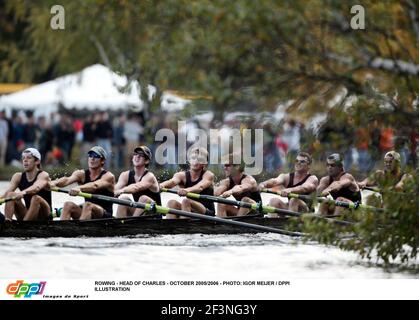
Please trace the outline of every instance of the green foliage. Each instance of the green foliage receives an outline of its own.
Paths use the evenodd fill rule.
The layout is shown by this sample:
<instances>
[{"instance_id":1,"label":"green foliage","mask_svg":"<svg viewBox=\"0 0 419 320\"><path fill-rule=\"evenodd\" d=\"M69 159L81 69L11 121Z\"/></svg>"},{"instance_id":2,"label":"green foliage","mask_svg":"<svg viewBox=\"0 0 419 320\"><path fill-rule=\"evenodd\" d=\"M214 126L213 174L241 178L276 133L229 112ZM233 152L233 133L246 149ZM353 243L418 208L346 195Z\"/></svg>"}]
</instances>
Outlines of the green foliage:
<instances>
[{"instance_id":1,"label":"green foliage","mask_svg":"<svg viewBox=\"0 0 419 320\"><path fill-rule=\"evenodd\" d=\"M363 258L374 259L387 265L394 264L401 266L412 264L417 269L417 248L419 240L419 202L417 198L419 186L419 178L417 174L406 187L404 193L396 192L387 186L383 191L383 199L386 211L382 212L367 211L359 209L348 213L339 219L357 222L353 225L341 227L326 220L315 219L310 217L305 217L302 222L298 222L303 231L309 234L308 239L315 240L325 244L335 245L344 250L357 252Z\"/></svg>"},{"instance_id":2,"label":"green foliage","mask_svg":"<svg viewBox=\"0 0 419 320\"><path fill-rule=\"evenodd\" d=\"M47 0L27 2L22 0L3 3L7 18L5 23L8 28L1 29L1 34L9 34L8 40L0 45L0 81L33 81L43 76L56 76L75 71L93 63L102 62L145 83L152 83L164 90L169 88L210 96L219 114L244 98L255 100L262 108L270 109L280 100L295 98L298 104L317 96L318 110L322 109L327 97L345 87L350 93L365 93L365 80L373 78L383 92L389 93L397 89L401 96L414 97L414 88L419 86L417 76L396 68L385 70L370 63L374 58L398 60L408 63L418 62L417 36L406 2L392 1L362 1L366 14L366 30L352 30L349 26L351 18L350 8L360 1L300 0L296 1L198 0L157 1L91 0L62 1L66 14L65 30L52 30L49 26L50 8L55 2Z\"/></svg>"}]
</instances>

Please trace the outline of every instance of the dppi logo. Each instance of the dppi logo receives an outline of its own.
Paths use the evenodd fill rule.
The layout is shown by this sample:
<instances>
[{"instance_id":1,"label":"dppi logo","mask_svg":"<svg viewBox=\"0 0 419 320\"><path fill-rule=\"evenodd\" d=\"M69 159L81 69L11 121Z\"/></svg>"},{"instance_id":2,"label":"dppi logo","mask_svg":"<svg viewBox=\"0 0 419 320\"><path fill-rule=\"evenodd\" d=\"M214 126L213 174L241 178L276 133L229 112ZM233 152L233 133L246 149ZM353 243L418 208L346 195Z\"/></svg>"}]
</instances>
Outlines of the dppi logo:
<instances>
[{"instance_id":1,"label":"dppi logo","mask_svg":"<svg viewBox=\"0 0 419 320\"><path fill-rule=\"evenodd\" d=\"M26 283L25 284L23 280L19 280L14 283L9 284L7 287L6 292L11 295L13 295L18 298L22 297L27 298L31 298L33 294L34 295L41 295L45 289L46 281L42 281L38 283Z\"/></svg>"}]
</instances>

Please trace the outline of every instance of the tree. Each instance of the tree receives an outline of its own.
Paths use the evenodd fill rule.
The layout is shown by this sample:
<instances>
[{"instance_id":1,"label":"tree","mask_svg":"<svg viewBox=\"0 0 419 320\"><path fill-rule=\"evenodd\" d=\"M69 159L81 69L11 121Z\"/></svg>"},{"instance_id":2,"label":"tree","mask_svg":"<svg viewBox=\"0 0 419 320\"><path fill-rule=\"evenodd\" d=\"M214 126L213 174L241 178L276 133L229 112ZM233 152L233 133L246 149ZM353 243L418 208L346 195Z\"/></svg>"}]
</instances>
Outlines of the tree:
<instances>
[{"instance_id":1,"label":"tree","mask_svg":"<svg viewBox=\"0 0 419 320\"><path fill-rule=\"evenodd\" d=\"M35 2L18 1L6 3L7 12L26 24L23 34L25 44L7 57L6 61L17 60L10 64L2 64L2 73L20 80L29 81L52 68L55 76L66 73L95 62L102 62L145 83L153 83L163 90L169 88L212 96L218 115L239 101L252 99L268 110L284 99L294 99L295 105L324 103L345 88L345 98L355 94L370 94L372 86L387 96L395 91L406 100L401 109L410 108L418 83L418 30L417 5L412 1L361 1L366 13L366 30L352 30L350 26L351 14L349 9L360 1L313 0L279 1L270 0L256 1L199 0L157 1L72 1L64 4L66 11L66 30L53 31L49 27L51 0Z\"/></svg>"}]
</instances>

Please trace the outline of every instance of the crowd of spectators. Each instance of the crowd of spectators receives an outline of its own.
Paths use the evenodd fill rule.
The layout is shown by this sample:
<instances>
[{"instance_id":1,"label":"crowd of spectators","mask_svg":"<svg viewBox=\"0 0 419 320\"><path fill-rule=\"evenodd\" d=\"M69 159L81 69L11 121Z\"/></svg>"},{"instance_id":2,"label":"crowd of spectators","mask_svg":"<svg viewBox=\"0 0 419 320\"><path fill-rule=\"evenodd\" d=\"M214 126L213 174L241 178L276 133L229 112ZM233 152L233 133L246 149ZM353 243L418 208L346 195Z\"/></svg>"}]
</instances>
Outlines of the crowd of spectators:
<instances>
[{"instance_id":1,"label":"crowd of spectators","mask_svg":"<svg viewBox=\"0 0 419 320\"><path fill-rule=\"evenodd\" d=\"M292 170L294 158L299 151L308 151L318 160L322 160L326 154L333 152L343 153L345 160L345 169L349 171L354 168L364 175L371 171L381 159L382 155L389 150L397 150L402 156L402 164L417 167L417 149L419 138L417 127L396 128L386 125L378 119L374 119L364 126L356 126L352 117L347 117L342 121L327 121L315 130L311 128L307 129L303 123L291 118L279 122L236 119L228 121L213 121L204 127L196 120L187 121L185 127L179 129L177 119L173 115L161 114L152 115L145 124L142 114L110 114L106 112L89 113L80 115L68 113L52 114L47 118L42 116L36 119L31 113L14 112L10 118L5 117L4 112L0 112L0 167L6 164L19 165L21 153L27 147L37 147L42 155L42 163L47 166L64 165L69 162L79 161L80 166L84 164L81 154L85 155L92 146L100 144L111 156L106 167L120 169L129 167L131 159L131 151L137 145L146 144L154 151L161 142L155 142L155 133L162 128L171 129L176 136L175 142L167 151L167 156L172 163L176 163L178 134L187 134L186 140L188 145L192 144L195 137L190 138L189 133L196 129L220 129L221 136L228 137L229 129L238 128L263 129L263 147L252 144L252 152L264 152L264 170L268 172L283 170ZM80 154L73 155L75 148Z\"/></svg>"}]
</instances>

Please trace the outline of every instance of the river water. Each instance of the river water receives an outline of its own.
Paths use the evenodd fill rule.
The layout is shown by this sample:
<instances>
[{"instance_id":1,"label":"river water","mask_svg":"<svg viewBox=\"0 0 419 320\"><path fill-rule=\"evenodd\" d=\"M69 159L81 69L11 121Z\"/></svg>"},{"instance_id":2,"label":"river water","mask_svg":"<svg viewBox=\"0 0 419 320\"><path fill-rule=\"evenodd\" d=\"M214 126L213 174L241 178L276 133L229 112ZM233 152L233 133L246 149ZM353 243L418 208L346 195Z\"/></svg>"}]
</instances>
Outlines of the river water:
<instances>
[{"instance_id":1,"label":"river water","mask_svg":"<svg viewBox=\"0 0 419 320\"><path fill-rule=\"evenodd\" d=\"M273 234L211 235L173 235L106 238L64 238L30 239L0 238L0 278L58 278L73 279L123 276L129 278L156 279L160 277L173 278L215 279L222 274L223 278L264 279L278 278L287 279L359 279L418 278L418 276L403 272L388 272L378 267L372 266L359 258L355 253L345 252L333 247L328 247L314 243L305 243L285 236ZM69 198L66 194L53 193L53 204L58 207ZM163 202L177 195L164 194ZM4 190L8 183L0 182L0 191ZM263 194L263 199L266 204L271 195Z\"/></svg>"}]
</instances>

